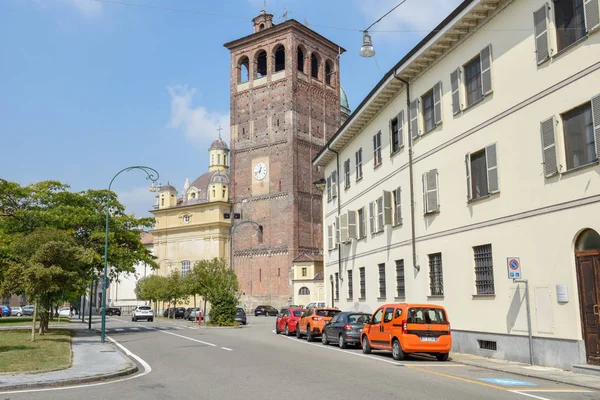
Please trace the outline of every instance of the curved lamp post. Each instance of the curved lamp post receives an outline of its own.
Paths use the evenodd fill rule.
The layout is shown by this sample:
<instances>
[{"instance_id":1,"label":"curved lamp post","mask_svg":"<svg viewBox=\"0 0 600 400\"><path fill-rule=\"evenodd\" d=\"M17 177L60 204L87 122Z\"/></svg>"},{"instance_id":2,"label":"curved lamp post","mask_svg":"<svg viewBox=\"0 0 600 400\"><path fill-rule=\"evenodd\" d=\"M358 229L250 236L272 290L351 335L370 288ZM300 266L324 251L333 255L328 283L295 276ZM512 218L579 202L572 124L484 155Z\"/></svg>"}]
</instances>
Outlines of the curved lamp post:
<instances>
[{"instance_id":1,"label":"curved lamp post","mask_svg":"<svg viewBox=\"0 0 600 400\"><path fill-rule=\"evenodd\" d=\"M124 172L128 172L132 170L137 169L144 171L147 175L147 179L152 181L150 191L155 192L157 188L155 184L159 177L159 173L155 169L144 166L132 166L123 169L113 176L109 184L106 205L106 218L105 241L104 269L102 291L101 338L101 342L105 343L106 307L106 295L108 260L109 236L109 222L111 187L113 182L117 176Z\"/></svg>"}]
</instances>

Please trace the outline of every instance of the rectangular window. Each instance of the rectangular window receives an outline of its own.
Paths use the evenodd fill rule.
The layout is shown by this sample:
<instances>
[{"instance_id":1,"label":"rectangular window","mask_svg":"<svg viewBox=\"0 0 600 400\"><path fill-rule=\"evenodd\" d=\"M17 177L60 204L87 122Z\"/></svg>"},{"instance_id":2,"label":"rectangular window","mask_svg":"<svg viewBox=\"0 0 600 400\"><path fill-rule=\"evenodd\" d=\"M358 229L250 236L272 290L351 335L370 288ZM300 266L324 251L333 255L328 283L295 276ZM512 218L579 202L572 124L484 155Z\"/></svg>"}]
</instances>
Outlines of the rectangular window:
<instances>
[{"instance_id":1,"label":"rectangular window","mask_svg":"<svg viewBox=\"0 0 600 400\"><path fill-rule=\"evenodd\" d=\"M366 221L365 208L363 207L358 210L358 239L362 239L362 238L366 237Z\"/></svg>"},{"instance_id":2,"label":"rectangular window","mask_svg":"<svg viewBox=\"0 0 600 400\"><path fill-rule=\"evenodd\" d=\"M394 210L393 225L397 226L402 224L401 203L401 188L399 187L393 191L393 204Z\"/></svg>"},{"instance_id":3,"label":"rectangular window","mask_svg":"<svg viewBox=\"0 0 600 400\"><path fill-rule=\"evenodd\" d=\"M395 261L396 271L396 280L397 298L401 298L405 297L405 286L404 265L404 261L403 259L401 260L397 260Z\"/></svg>"},{"instance_id":4,"label":"rectangular window","mask_svg":"<svg viewBox=\"0 0 600 400\"><path fill-rule=\"evenodd\" d=\"M493 268L492 247L490 243L486 245L478 246L473 247L475 263L475 273L476 293L479 295L491 295L495 293L494 282Z\"/></svg>"},{"instance_id":5,"label":"rectangular window","mask_svg":"<svg viewBox=\"0 0 600 400\"><path fill-rule=\"evenodd\" d=\"M475 199L488 195L488 189L487 172L486 163L485 150L479 151L481 152L474 153L470 155L471 165L470 164L471 171L471 175L472 197Z\"/></svg>"},{"instance_id":6,"label":"rectangular window","mask_svg":"<svg viewBox=\"0 0 600 400\"><path fill-rule=\"evenodd\" d=\"M338 300L339 300L339 273L336 272L335 275L335 299Z\"/></svg>"},{"instance_id":7,"label":"rectangular window","mask_svg":"<svg viewBox=\"0 0 600 400\"><path fill-rule=\"evenodd\" d=\"M327 227L328 231L328 249L331 250L334 248L333 243L333 227L332 225L328 225Z\"/></svg>"},{"instance_id":8,"label":"rectangular window","mask_svg":"<svg viewBox=\"0 0 600 400\"><path fill-rule=\"evenodd\" d=\"M440 209L439 203L438 184L438 176L437 169L433 169L424 173L423 176L424 210L424 214L436 212Z\"/></svg>"},{"instance_id":9,"label":"rectangular window","mask_svg":"<svg viewBox=\"0 0 600 400\"><path fill-rule=\"evenodd\" d=\"M392 119L391 119L390 123L391 145L391 153L393 154L400 150L400 146L399 123L399 118L397 117Z\"/></svg>"},{"instance_id":10,"label":"rectangular window","mask_svg":"<svg viewBox=\"0 0 600 400\"><path fill-rule=\"evenodd\" d=\"M354 299L353 298L353 272L352 270L348 270L347 273L348 279L347 277L348 291L348 300Z\"/></svg>"},{"instance_id":11,"label":"rectangular window","mask_svg":"<svg viewBox=\"0 0 600 400\"><path fill-rule=\"evenodd\" d=\"M361 267L360 269L359 267L360 287L360 299L366 299L366 290L365 271L365 267Z\"/></svg>"},{"instance_id":12,"label":"rectangular window","mask_svg":"<svg viewBox=\"0 0 600 400\"><path fill-rule=\"evenodd\" d=\"M481 67L480 56L477 57L464 66L466 95L467 106L474 104L483 98L482 84L481 73Z\"/></svg>"},{"instance_id":13,"label":"rectangular window","mask_svg":"<svg viewBox=\"0 0 600 400\"><path fill-rule=\"evenodd\" d=\"M181 264L181 276L184 277L190 274L190 261L182 261Z\"/></svg>"},{"instance_id":14,"label":"rectangular window","mask_svg":"<svg viewBox=\"0 0 600 400\"><path fill-rule=\"evenodd\" d=\"M219 153L217 156L217 164L220 165L221 163L221 156Z\"/></svg>"},{"instance_id":15,"label":"rectangular window","mask_svg":"<svg viewBox=\"0 0 600 400\"><path fill-rule=\"evenodd\" d=\"M421 97L422 103L423 118L424 130L425 133L432 130L436 127L434 112L434 102L433 89Z\"/></svg>"},{"instance_id":16,"label":"rectangular window","mask_svg":"<svg viewBox=\"0 0 600 400\"><path fill-rule=\"evenodd\" d=\"M280 277L280 268L278 268L278 271L277 276Z\"/></svg>"},{"instance_id":17,"label":"rectangular window","mask_svg":"<svg viewBox=\"0 0 600 400\"><path fill-rule=\"evenodd\" d=\"M496 144L493 144L480 151L467 154L466 158L467 182L468 200L478 199L499 191L497 156Z\"/></svg>"},{"instance_id":18,"label":"rectangular window","mask_svg":"<svg viewBox=\"0 0 600 400\"><path fill-rule=\"evenodd\" d=\"M344 175L345 189L347 189L349 188L351 184L350 179L350 159L347 159L344 163Z\"/></svg>"},{"instance_id":19,"label":"rectangular window","mask_svg":"<svg viewBox=\"0 0 600 400\"><path fill-rule=\"evenodd\" d=\"M585 19L584 14L584 0L554 0L555 17L558 51L560 51L581 39L586 35Z\"/></svg>"},{"instance_id":20,"label":"rectangular window","mask_svg":"<svg viewBox=\"0 0 600 400\"><path fill-rule=\"evenodd\" d=\"M576 109L562 115L564 133L567 168L569 170L594 162L597 158L595 143L591 103L588 103Z\"/></svg>"},{"instance_id":21,"label":"rectangular window","mask_svg":"<svg viewBox=\"0 0 600 400\"><path fill-rule=\"evenodd\" d=\"M332 199L331 190L331 176L328 176L326 180L326 186L327 200L329 203Z\"/></svg>"},{"instance_id":22,"label":"rectangular window","mask_svg":"<svg viewBox=\"0 0 600 400\"><path fill-rule=\"evenodd\" d=\"M306 277L307 275L307 269L308 268L304 267L302 269L302 277Z\"/></svg>"},{"instance_id":23,"label":"rectangular window","mask_svg":"<svg viewBox=\"0 0 600 400\"><path fill-rule=\"evenodd\" d=\"M379 197L376 202L377 214L377 222L376 231L379 232L383 231L384 227L384 212L383 201L383 197Z\"/></svg>"},{"instance_id":24,"label":"rectangular window","mask_svg":"<svg viewBox=\"0 0 600 400\"><path fill-rule=\"evenodd\" d=\"M363 178L362 177L362 148L361 148L355 153L356 169L356 181L358 181Z\"/></svg>"},{"instance_id":25,"label":"rectangular window","mask_svg":"<svg viewBox=\"0 0 600 400\"><path fill-rule=\"evenodd\" d=\"M331 175L331 193L332 199L337 197L338 187L338 183L337 185L338 179L338 173L337 171L333 171Z\"/></svg>"},{"instance_id":26,"label":"rectangular window","mask_svg":"<svg viewBox=\"0 0 600 400\"><path fill-rule=\"evenodd\" d=\"M385 264L378 264L379 278L379 298L386 298L386 287L385 268Z\"/></svg>"},{"instance_id":27,"label":"rectangular window","mask_svg":"<svg viewBox=\"0 0 600 400\"><path fill-rule=\"evenodd\" d=\"M441 253L429 254L430 280L430 290L431 296L444 296L443 280L442 257Z\"/></svg>"},{"instance_id":28,"label":"rectangular window","mask_svg":"<svg viewBox=\"0 0 600 400\"><path fill-rule=\"evenodd\" d=\"M378 133L373 136L374 161L374 167L378 167L382 163L381 148L381 131L378 132Z\"/></svg>"}]
</instances>

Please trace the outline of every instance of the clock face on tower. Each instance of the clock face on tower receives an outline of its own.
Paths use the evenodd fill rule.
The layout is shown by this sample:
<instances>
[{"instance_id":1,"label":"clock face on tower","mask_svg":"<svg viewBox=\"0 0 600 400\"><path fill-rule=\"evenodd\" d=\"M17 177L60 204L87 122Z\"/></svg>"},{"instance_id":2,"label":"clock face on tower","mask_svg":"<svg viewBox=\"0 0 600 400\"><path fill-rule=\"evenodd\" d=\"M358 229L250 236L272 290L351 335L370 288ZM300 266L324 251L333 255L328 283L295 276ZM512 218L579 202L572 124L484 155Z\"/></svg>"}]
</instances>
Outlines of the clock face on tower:
<instances>
[{"instance_id":1,"label":"clock face on tower","mask_svg":"<svg viewBox=\"0 0 600 400\"><path fill-rule=\"evenodd\" d=\"M265 163L259 162L254 166L253 173L255 179L261 181L266 177L267 173L267 167Z\"/></svg>"}]
</instances>

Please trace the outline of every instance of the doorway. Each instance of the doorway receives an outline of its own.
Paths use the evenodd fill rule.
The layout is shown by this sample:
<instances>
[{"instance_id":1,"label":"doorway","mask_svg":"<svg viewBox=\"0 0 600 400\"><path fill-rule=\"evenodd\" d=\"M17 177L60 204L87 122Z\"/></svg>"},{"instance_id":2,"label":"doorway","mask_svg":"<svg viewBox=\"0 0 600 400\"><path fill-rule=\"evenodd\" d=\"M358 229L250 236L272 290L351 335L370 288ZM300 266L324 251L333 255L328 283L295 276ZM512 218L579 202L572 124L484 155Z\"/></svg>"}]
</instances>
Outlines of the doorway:
<instances>
[{"instance_id":1,"label":"doorway","mask_svg":"<svg viewBox=\"0 0 600 400\"><path fill-rule=\"evenodd\" d=\"M577 264L577 275L580 309L583 334L586 350L587 364L600 365L600 317L599 313L600 295L600 235L595 230L587 229L582 232L577 239L575 247L576 260Z\"/></svg>"}]
</instances>

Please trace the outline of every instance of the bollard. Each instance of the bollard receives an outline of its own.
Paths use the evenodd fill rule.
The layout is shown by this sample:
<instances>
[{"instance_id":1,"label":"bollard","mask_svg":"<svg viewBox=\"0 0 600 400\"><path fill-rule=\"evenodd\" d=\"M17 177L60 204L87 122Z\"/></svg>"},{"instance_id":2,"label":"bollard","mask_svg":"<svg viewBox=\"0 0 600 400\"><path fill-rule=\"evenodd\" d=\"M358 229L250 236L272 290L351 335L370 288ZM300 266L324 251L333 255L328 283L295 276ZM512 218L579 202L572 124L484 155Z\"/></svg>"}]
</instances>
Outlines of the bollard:
<instances>
[{"instance_id":1,"label":"bollard","mask_svg":"<svg viewBox=\"0 0 600 400\"><path fill-rule=\"evenodd\" d=\"M200 311L202 310L198 311L197 315L198 321L198 325L201 326L202 322L202 311Z\"/></svg>"}]
</instances>

